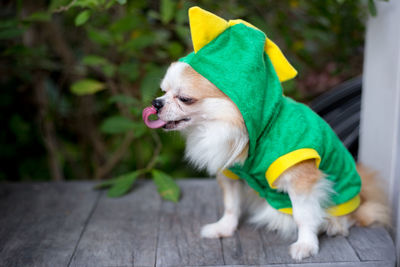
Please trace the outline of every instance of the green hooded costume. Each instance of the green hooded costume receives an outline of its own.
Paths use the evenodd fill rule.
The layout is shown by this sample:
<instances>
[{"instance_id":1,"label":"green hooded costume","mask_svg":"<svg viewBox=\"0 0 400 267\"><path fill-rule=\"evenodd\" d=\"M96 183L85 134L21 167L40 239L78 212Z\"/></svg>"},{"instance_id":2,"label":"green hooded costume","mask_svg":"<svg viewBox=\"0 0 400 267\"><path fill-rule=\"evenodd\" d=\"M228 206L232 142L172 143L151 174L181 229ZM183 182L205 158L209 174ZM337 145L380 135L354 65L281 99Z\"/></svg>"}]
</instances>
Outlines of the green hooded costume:
<instances>
[{"instance_id":1,"label":"green hooded costume","mask_svg":"<svg viewBox=\"0 0 400 267\"><path fill-rule=\"evenodd\" d=\"M332 181L334 193L326 207L328 213L334 216L342 216L355 210L360 204L359 194L361 187L361 180L357 172L353 158L327 123L306 106L282 95L281 82L294 77L297 73L287 61L277 46L259 30L247 22L240 20L227 21L197 7L189 9L189 15L194 52L179 60L188 64L222 91L237 105L244 119L249 136L249 151L247 160L242 166L236 165L224 171L224 175L234 179L243 178L261 197L265 198L272 207L284 213L291 213L291 201L286 193L277 190L274 183L285 170L304 160L314 159L317 166L327 175L326 179Z\"/></svg>"}]
</instances>

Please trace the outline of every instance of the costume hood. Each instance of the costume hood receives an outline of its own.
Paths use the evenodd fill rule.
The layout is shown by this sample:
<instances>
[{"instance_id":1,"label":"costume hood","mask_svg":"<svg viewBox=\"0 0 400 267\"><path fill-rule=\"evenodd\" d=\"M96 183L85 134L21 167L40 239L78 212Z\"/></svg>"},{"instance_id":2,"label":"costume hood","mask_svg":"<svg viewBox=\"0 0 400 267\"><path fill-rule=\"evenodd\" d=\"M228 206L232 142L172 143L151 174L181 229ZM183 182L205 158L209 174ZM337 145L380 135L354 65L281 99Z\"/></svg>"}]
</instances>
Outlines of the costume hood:
<instances>
[{"instance_id":1,"label":"costume hood","mask_svg":"<svg viewBox=\"0 0 400 267\"><path fill-rule=\"evenodd\" d=\"M240 20L231 20L227 21L213 14L198 7L191 7L189 11L189 19L194 52L179 60L188 64L222 91L236 104L244 119L248 131L250 144L249 151L249 158L254 152L257 141L268 129L279 110L283 99L281 83L296 76L297 72L290 64L276 45L261 31L246 21Z\"/></svg>"}]
</instances>

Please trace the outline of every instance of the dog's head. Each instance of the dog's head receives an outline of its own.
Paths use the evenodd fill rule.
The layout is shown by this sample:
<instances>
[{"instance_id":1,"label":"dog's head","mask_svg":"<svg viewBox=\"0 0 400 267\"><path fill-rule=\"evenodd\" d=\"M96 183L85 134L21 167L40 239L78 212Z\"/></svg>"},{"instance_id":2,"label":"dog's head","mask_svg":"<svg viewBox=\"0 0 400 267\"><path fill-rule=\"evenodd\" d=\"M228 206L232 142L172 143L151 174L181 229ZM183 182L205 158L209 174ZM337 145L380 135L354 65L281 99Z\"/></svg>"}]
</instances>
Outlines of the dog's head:
<instances>
[{"instance_id":1,"label":"dog's head","mask_svg":"<svg viewBox=\"0 0 400 267\"><path fill-rule=\"evenodd\" d=\"M187 128L200 126L206 123L226 123L241 127L244 127L244 121L236 105L221 91L205 78L196 72L192 67L185 63L180 62L176 62L171 64L166 74L161 83L161 90L166 93L162 96L153 100L153 105L157 110L159 119L168 122L162 127L166 130L183 130Z\"/></svg>"},{"instance_id":2,"label":"dog's head","mask_svg":"<svg viewBox=\"0 0 400 267\"><path fill-rule=\"evenodd\" d=\"M194 52L172 64L168 70L161 84L161 89L166 93L153 101L153 106L145 109L143 113L143 119L150 128L158 128L162 127L167 130L178 130L184 133L187 138L186 155L197 167L206 167L211 174L222 168L228 167L237 162L243 162L248 153L252 153L256 150L257 141L267 128L282 100L282 89L279 82L293 78L297 73L284 56L278 47L262 32L246 21L240 20L233 20L227 21L198 7L194 7L189 10L189 18ZM159 119L155 121L150 121L149 116L157 112Z\"/></svg>"},{"instance_id":3,"label":"dog's head","mask_svg":"<svg viewBox=\"0 0 400 267\"><path fill-rule=\"evenodd\" d=\"M157 113L160 120L166 122L163 127L166 131L176 130L180 131L187 137L186 156L196 167L205 168L212 174L220 169L228 166L237 161L243 161L247 155L247 147L248 139L246 127L242 116L236 105L221 91L213 84L194 70L190 65L182 62L176 62L171 64L164 77L161 83L161 88L166 94L153 100L153 106L157 109Z\"/></svg>"}]
</instances>

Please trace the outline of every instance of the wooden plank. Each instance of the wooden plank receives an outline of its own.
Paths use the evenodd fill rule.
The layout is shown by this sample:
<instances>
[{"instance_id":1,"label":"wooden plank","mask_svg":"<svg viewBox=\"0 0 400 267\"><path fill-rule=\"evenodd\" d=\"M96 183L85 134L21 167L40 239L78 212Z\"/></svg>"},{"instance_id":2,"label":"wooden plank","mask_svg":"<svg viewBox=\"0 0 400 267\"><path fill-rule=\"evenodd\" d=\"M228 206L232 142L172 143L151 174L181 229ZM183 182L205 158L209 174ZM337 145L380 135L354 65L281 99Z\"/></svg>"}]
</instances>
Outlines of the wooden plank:
<instances>
[{"instance_id":1,"label":"wooden plank","mask_svg":"<svg viewBox=\"0 0 400 267\"><path fill-rule=\"evenodd\" d=\"M186 180L179 183L182 188L183 196L180 203L161 202L153 184L149 182L139 183L131 194L118 199L112 199L91 190L93 183L27 184L8 184L0 186L0 266L145 266L224 266L228 265L243 266L289 266L293 267L376 266L393 267L395 263L393 242L385 229L352 228L348 241L342 237L330 238L321 236L320 252L316 257L299 262L295 262L289 258L288 247L293 240L284 240L274 233L269 233L262 229L256 230L250 225L242 224L234 237L219 240L201 239L199 233L204 224L217 221L222 211L221 193L215 181Z\"/></svg>"},{"instance_id":2,"label":"wooden plank","mask_svg":"<svg viewBox=\"0 0 400 267\"><path fill-rule=\"evenodd\" d=\"M383 227L371 228L353 227L350 232L351 232L350 237L349 235L348 240L362 261L395 261L395 252L393 242L387 231Z\"/></svg>"},{"instance_id":3,"label":"wooden plank","mask_svg":"<svg viewBox=\"0 0 400 267\"><path fill-rule=\"evenodd\" d=\"M200 265L224 265L220 239L200 239L200 232L201 228L204 224L216 222L217 218L217 209L218 201L216 196L217 190L217 186L216 181L195 180L183 181L179 183L183 192L182 200L176 204L169 202L163 202L159 230L159 237L157 251L157 266L177 266Z\"/></svg>"},{"instance_id":4,"label":"wooden plank","mask_svg":"<svg viewBox=\"0 0 400 267\"><path fill-rule=\"evenodd\" d=\"M225 263L233 265L242 264L260 264L266 261L266 255L264 249L265 244L264 244L259 231L255 230L253 226L246 224L242 222L239 226L239 230L236 232L234 236L229 238L225 238L222 240Z\"/></svg>"},{"instance_id":5,"label":"wooden plank","mask_svg":"<svg viewBox=\"0 0 400 267\"><path fill-rule=\"evenodd\" d=\"M312 257L304 259L302 262L307 263L340 262L359 262L358 258L351 246L343 236L329 237L323 235L319 237L319 250L318 254ZM262 231L262 235L264 242L264 246L267 257L267 263L297 263L289 256L289 245L294 242L296 237L291 240L287 241L282 240L277 234L264 231Z\"/></svg>"},{"instance_id":6,"label":"wooden plank","mask_svg":"<svg viewBox=\"0 0 400 267\"><path fill-rule=\"evenodd\" d=\"M286 240L281 237L275 232L271 232L263 228L255 230L254 226L246 224L246 222L241 222L239 228L234 237L222 239L225 263L233 265L243 264L248 265L254 265L288 263L297 263L290 257L289 250L289 245L296 241L296 236ZM347 240L342 236L332 237L328 238L325 234L319 237L320 241L320 249L318 254L313 257L305 259L301 262L359 262L359 259Z\"/></svg>"},{"instance_id":7,"label":"wooden plank","mask_svg":"<svg viewBox=\"0 0 400 267\"><path fill-rule=\"evenodd\" d=\"M394 262L382 261L374 261L370 262L341 262L337 263L333 262L329 263L304 263L300 262L295 264L279 264L257 265L234 265L234 267L394 267L395 263ZM225 265L202 265L201 267L223 267L227 265ZM201 266L190 266L193 267L199 267Z\"/></svg>"},{"instance_id":8,"label":"wooden plank","mask_svg":"<svg viewBox=\"0 0 400 267\"><path fill-rule=\"evenodd\" d=\"M2 251L4 246L8 241L14 235L18 228L24 216L29 208L30 200L34 198L35 194L35 190L32 189L32 184L1 184L0 189L0 252Z\"/></svg>"},{"instance_id":9,"label":"wooden plank","mask_svg":"<svg viewBox=\"0 0 400 267\"><path fill-rule=\"evenodd\" d=\"M12 216L6 219L6 223L12 223L17 221L21 218L15 230L7 240L2 240L2 249L0 253L0 266L67 266L88 217L98 198L98 193L92 190L92 183L74 182L76 183L38 183L27 185L2 185L9 188L8 194L5 198L6 202L2 204L2 209L5 207L15 207L14 215L7 208L2 211Z\"/></svg>"},{"instance_id":10,"label":"wooden plank","mask_svg":"<svg viewBox=\"0 0 400 267\"><path fill-rule=\"evenodd\" d=\"M284 239L274 232L269 232L266 230L261 229L257 231L253 230L251 226L242 225L234 237L223 239L223 247L225 262L227 264L248 264L246 265L262 264L297 263L289 256L289 245L295 241L295 237L289 240ZM333 237L328 237L324 235L320 237L320 251L316 256L305 259L301 262L359 262L359 259L350 245L345 238L341 236Z\"/></svg>"},{"instance_id":11,"label":"wooden plank","mask_svg":"<svg viewBox=\"0 0 400 267\"><path fill-rule=\"evenodd\" d=\"M158 230L159 213L161 202L157 192L153 184L149 182L141 182L136 185L131 193L120 198L110 198L103 194L80 241L72 260L70 266L88 266L92 267L111 266L154 266L156 250L156 245Z\"/></svg>"}]
</instances>

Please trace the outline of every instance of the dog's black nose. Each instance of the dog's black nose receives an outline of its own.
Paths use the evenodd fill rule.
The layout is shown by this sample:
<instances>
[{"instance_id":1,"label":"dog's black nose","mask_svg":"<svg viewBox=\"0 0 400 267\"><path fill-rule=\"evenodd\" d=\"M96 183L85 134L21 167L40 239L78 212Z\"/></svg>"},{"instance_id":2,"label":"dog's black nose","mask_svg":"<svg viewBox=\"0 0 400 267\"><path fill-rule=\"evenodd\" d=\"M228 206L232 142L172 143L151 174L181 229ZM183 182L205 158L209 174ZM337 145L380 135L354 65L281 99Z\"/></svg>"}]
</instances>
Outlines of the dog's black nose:
<instances>
[{"instance_id":1,"label":"dog's black nose","mask_svg":"<svg viewBox=\"0 0 400 267\"><path fill-rule=\"evenodd\" d=\"M164 104L163 100L158 99L154 99L152 102L152 104L156 109L158 112L164 105Z\"/></svg>"}]
</instances>

